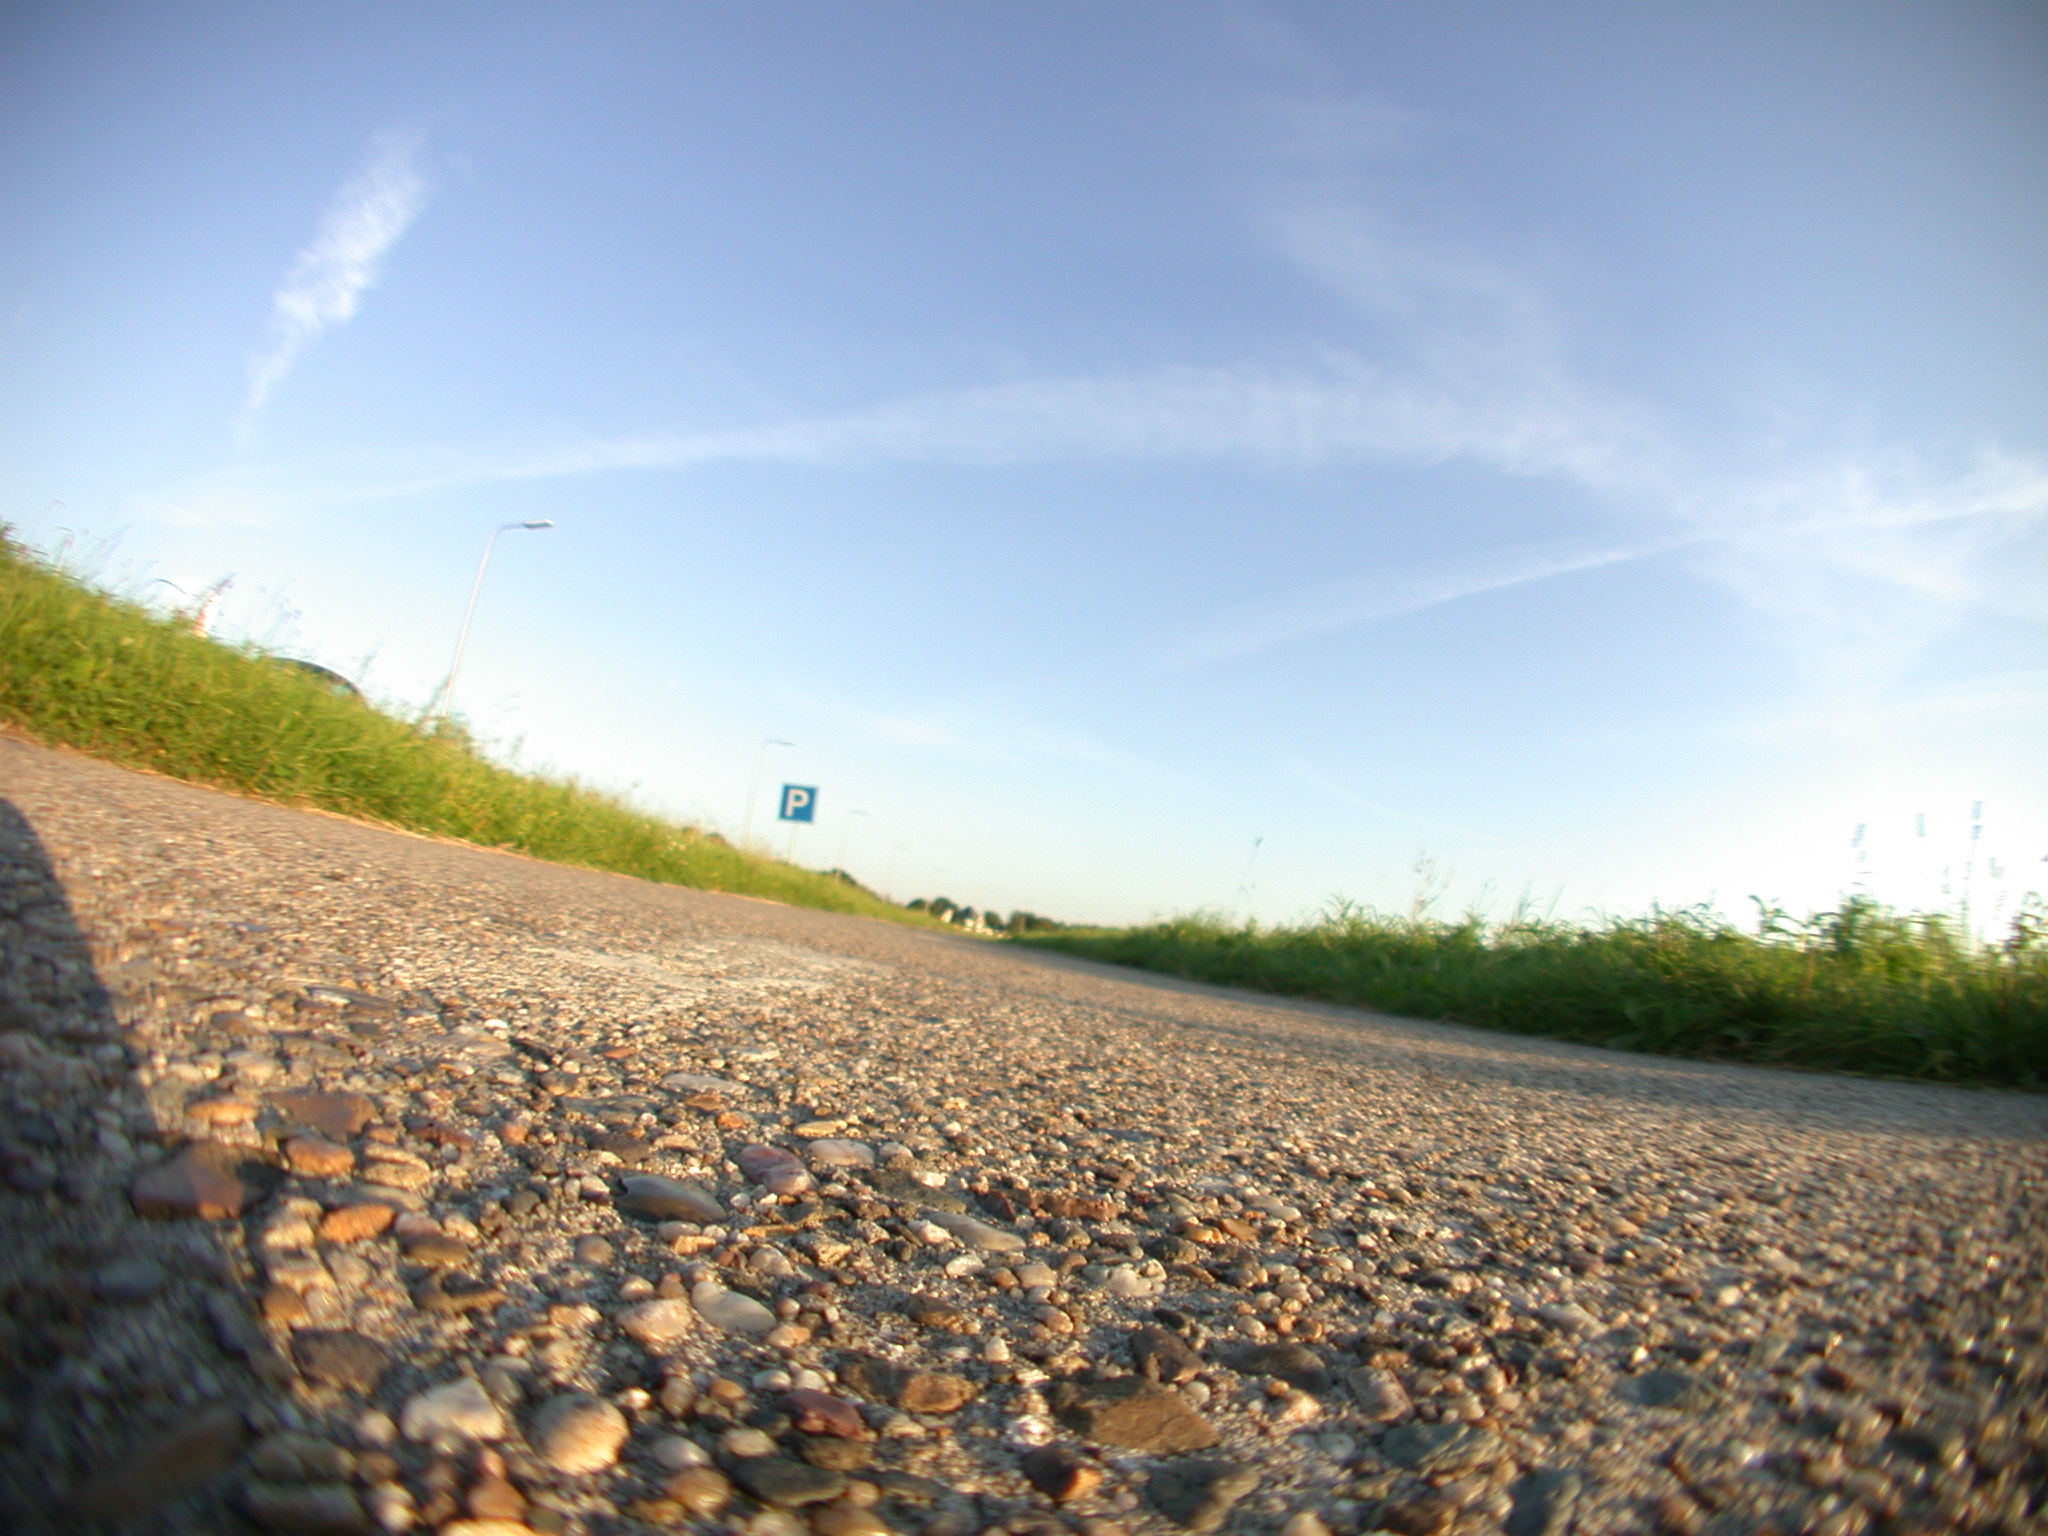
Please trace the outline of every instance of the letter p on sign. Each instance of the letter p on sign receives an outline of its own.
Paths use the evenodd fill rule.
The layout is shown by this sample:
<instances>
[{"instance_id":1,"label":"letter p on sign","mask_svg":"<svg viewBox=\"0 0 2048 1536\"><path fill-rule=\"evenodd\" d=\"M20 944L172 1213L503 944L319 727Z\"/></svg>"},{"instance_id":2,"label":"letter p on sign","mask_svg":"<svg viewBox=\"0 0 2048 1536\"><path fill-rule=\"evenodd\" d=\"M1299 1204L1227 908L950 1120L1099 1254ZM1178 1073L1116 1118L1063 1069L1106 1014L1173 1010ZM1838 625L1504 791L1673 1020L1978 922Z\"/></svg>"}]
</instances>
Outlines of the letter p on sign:
<instances>
[{"instance_id":1,"label":"letter p on sign","mask_svg":"<svg viewBox=\"0 0 2048 1536\"><path fill-rule=\"evenodd\" d=\"M817 790L815 786L787 785L783 786L779 816L780 820L809 823L814 821Z\"/></svg>"}]
</instances>

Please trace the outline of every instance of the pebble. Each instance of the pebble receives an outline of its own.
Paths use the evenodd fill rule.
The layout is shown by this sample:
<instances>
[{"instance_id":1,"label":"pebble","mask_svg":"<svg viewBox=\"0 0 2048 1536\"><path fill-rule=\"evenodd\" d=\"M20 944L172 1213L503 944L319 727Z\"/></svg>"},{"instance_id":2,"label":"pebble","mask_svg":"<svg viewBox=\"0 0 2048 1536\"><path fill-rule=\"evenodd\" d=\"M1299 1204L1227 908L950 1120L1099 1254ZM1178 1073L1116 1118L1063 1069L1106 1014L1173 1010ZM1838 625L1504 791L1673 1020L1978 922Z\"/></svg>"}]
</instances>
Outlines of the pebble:
<instances>
[{"instance_id":1,"label":"pebble","mask_svg":"<svg viewBox=\"0 0 2048 1536\"><path fill-rule=\"evenodd\" d=\"M554 1470L571 1475L584 1475L614 1465L631 1430L627 1420L615 1405L581 1392L555 1396L535 1412L526 1437L538 1456Z\"/></svg>"},{"instance_id":2,"label":"pebble","mask_svg":"<svg viewBox=\"0 0 2048 1536\"><path fill-rule=\"evenodd\" d=\"M694 1516L707 1519L717 1515L731 1499L731 1484L724 1474L708 1466L686 1468L669 1480L665 1487L666 1495Z\"/></svg>"},{"instance_id":3,"label":"pebble","mask_svg":"<svg viewBox=\"0 0 2048 1536\"><path fill-rule=\"evenodd\" d=\"M94 1289L101 1299L114 1304L129 1304L147 1300L163 1288L170 1276L162 1264L151 1258L137 1258L113 1262L96 1271L93 1278Z\"/></svg>"},{"instance_id":4,"label":"pebble","mask_svg":"<svg viewBox=\"0 0 2048 1536\"><path fill-rule=\"evenodd\" d=\"M786 1508L801 1507L837 1499L845 1491L846 1479L843 1474L779 1455L768 1455L741 1460L735 1466L733 1476L747 1492L764 1503Z\"/></svg>"},{"instance_id":5,"label":"pebble","mask_svg":"<svg viewBox=\"0 0 2048 1536\"><path fill-rule=\"evenodd\" d=\"M407 1439L433 1444L492 1441L503 1438L508 1428L502 1411L475 1377L464 1376L417 1394L405 1403L398 1422Z\"/></svg>"},{"instance_id":6,"label":"pebble","mask_svg":"<svg viewBox=\"0 0 2048 1536\"><path fill-rule=\"evenodd\" d=\"M1235 1505L1258 1486L1259 1474L1254 1469L1225 1462L1199 1461L1166 1465L1154 1473L1146 1487L1147 1498L1166 1516L1196 1534L1215 1531L1222 1526Z\"/></svg>"},{"instance_id":7,"label":"pebble","mask_svg":"<svg viewBox=\"0 0 2048 1536\"><path fill-rule=\"evenodd\" d=\"M752 1297L730 1290L713 1280L706 1279L697 1283L692 1289L690 1301L697 1315L712 1327L740 1333L766 1334L775 1328L777 1321L773 1312Z\"/></svg>"},{"instance_id":8,"label":"pebble","mask_svg":"<svg viewBox=\"0 0 2048 1536\"><path fill-rule=\"evenodd\" d=\"M319 1384L367 1393L373 1389L390 1363L386 1347L353 1330L305 1330L298 1331L293 1337L291 1347L292 1358L305 1376Z\"/></svg>"},{"instance_id":9,"label":"pebble","mask_svg":"<svg viewBox=\"0 0 2048 1536\"><path fill-rule=\"evenodd\" d=\"M1179 1335L1163 1327L1146 1326L1132 1331L1130 1342L1133 1363L1140 1375L1152 1380L1169 1384L1191 1381L1203 1370L1203 1360Z\"/></svg>"},{"instance_id":10,"label":"pebble","mask_svg":"<svg viewBox=\"0 0 2048 1536\"><path fill-rule=\"evenodd\" d=\"M856 1404L816 1389L798 1388L783 1394L781 1407L798 1429L808 1434L837 1436L848 1439L863 1439L867 1437L867 1427Z\"/></svg>"},{"instance_id":11,"label":"pebble","mask_svg":"<svg viewBox=\"0 0 2048 1536\"><path fill-rule=\"evenodd\" d=\"M1416 1423L1396 1426L1383 1435L1379 1444L1379 1455L1393 1464L1425 1473L1458 1472L1496 1454L1497 1438L1488 1430L1470 1425L1451 1423Z\"/></svg>"},{"instance_id":12,"label":"pebble","mask_svg":"<svg viewBox=\"0 0 2048 1536\"><path fill-rule=\"evenodd\" d=\"M630 1308L619 1315L618 1322L622 1331L653 1353L666 1353L694 1331L696 1319L691 1303L679 1297L646 1301Z\"/></svg>"},{"instance_id":13,"label":"pebble","mask_svg":"<svg viewBox=\"0 0 2048 1536\"><path fill-rule=\"evenodd\" d=\"M1090 1464L1072 1448L1060 1445L1048 1445L1029 1452L1021 1459L1020 1468L1030 1483L1055 1502L1064 1503L1087 1497L1101 1485L1103 1478L1102 1470Z\"/></svg>"},{"instance_id":14,"label":"pebble","mask_svg":"<svg viewBox=\"0 0 2048 1536\"><path fill-rule=\"evenodd\" d=\"M345 1177L353 1172L355 1165L354 1154L346 1147L316 1136L301 1136L288 1138L283 1149L287 1164L293 1172L306 1177L331 1178Z\"/></svg>"},{"instance_id":15,"label":"pebble","mask_svg":"<svg viewBox=\"0 0 2048 1536\"><path fill-rule=\"evenodd\" d=\"M1027 1248L1025 1240L1016 1233L1005 1231L968 1215L939 1209L929 1209L923 1213L925 1219L965 1245L986 1252L1016 1252Z\"/></svg>"},{"instance_id":16,"label":"pebble","mask_svg":"<svg viewBox=\"0 0 2048 1536\"><path fill-rule=\"evenodd\" d=\"M871 1168L875 1166L876 1156L873 1148L865 1142L841 1138L826 1137L809 1141L804 1154L813 1165L836 1168L844 1167Z\"/></svg>"},{"instance_id":17,"label":"pebble","mask_svg":"<svg viewBox=\"0 0 2048 1536\"><path fill-rule=\"evenodd\" d=\"M329 1211L321 1218L318 1230L321 1241L341 1245L356 1243L378 1236L390 1227L397 1213L391 1205L376 1202L365 1202L338 1207Z\"/></svg>"},{"instance_id":18,"label":"pebble","mask_svg":"<svg viewBox=\"0 0 2048 1536\"><path fill-rule=\"evenodd\" d=\"M353 1092L272 1092L267 1099L269 1106L285 1119L303 1126L334 1142L344 1142L354 1137L376 1117L375 1105L364 1095Z\"/></svg>"},{"instance_id":19,"label":"pebble","mask_svg":"<svg viewBox=\"0 0 2048 1536\"><path fill-rule=\"evenodd\" d=\"M1078 1382L1061 1382L1050 1399L1057 1418L1085 1440L1128 1450L1169 1453L1203 1449L1217 1444L1219 1437L1216 1427L1193 1409L1179 1393L1140 1378L1116 1377Z\"/></svg>"},{"instance_id":20,"label":"pebble","mask_svg":"<svg viewBox=\"0 0 2048 1536\"><path fill-rule=\"evenodd\" d=\"M257 1167L247 1149L197 1142L168 1161L140 1174L131 1185L130 1198L138 1215L159 1218L194 1218L214 1220L236 1217L260 1195L250 1180Z\"/></svg>"},{"instance_id":21,"label":"pebble","mask_svg":"<svg viewBox=\"0 0 2048 1536\"><path fill-rule=\"evenodd\" d=\"M435 1268L453 1268L466 1263L470 1257L470 1249L461 1240L437 1231L430 1230L403 1236L400 1243L401 1251L409 1261Z\"/></svg>"},{"instance_id":22,"label":"pebble","mask_svg":"<svg viewBox=\"0 0 2048 1536\"><path fill-rule=\"evenodd\" d=\"M657 1221L674 1220L703 1224L717 1223L725 1219L725 1209L705 1191L673 1179L657 1175L632 1175L623 1180L623 1191L616 1199L617 1208L630 1214Z\"/></svg>"},{"instance_id":23,"label":"pebble","mask_svg":"<svg viewBox=\"0 0 2048 1536\"><path fill-rule=\"evenodd\" d=\"M735 1160L744 1175L751 1181L778 1195L792 1196L806 1193L814 1187L812 1178L798 1158L785 1149L764 1144L754 1144L740 1149L735 1155Z\"/></svg>"},{"instance_id":24,"label":"pebble","mask_svg":"<svg viewBox=\"0 0 2048 1536\"><path fill-rule=\"evenodd\" d=\"M595 1267L604 1267L611 1263L615 1255L614 1247L606 1238L593 1234L586 1234L577 1238L573 1251L577 1262Z\"/></svg>"},{"instance_id":25,"label":"pebble","mask_svg":"<svg viewBox=\"0 0 2048 1536\"><path fill-rule=\"evenodd\" d=\"M252 1479L244 1487L241 1500L244 1509L260 1528L277 1536L373 1536L374 1529L353 1488L344 1483L310 1484L281 1484Z\"/></svg>"}]
</instances>

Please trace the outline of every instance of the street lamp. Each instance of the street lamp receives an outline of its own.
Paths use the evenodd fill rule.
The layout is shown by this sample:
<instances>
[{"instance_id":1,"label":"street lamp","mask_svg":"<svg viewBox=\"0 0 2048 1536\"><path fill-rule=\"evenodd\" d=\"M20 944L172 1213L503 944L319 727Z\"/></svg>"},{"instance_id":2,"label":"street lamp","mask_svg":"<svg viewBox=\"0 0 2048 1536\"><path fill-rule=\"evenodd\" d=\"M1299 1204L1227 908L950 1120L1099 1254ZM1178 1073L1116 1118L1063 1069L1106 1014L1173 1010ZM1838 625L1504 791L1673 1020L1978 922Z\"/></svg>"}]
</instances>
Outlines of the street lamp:
<instances>
[{"instance_id":1,"label":"street lamp","mask_svg":"<svg viewBox=\"0 0 2048 1536\"><path fill-rule=\"evenodd\" d=\"M789 741L771 738L764 740L757 752L749 787L740 845L743 849L750 843L751 826L754 815L758 788L766 751L770 746L793 747L797 745Z\"/></svg>"},{"instance_id":2,"label":"street lamp","mask_svg":"<svg viewBox=\"0 0 2048 1536\"><path fill-rule=\"evenodd\" d=\"M462 664L472 621L483 581L497 539L504 531L549 529L554 526L550 519L506 523L493 531L487 540L475 577L449 671L429 705L426 715L430 719L438 713L444 719L452 698L453 690Z\"/></svg>"},{"instance_id":3,"label":"street lamp","mask_svg":"<svg viewBox=\"0 0 2048 1536\"><path fill-rule=\"evenodd\" d=\"M852 821L855 817L865 818L869 815L863 810L849 809L843 827L835 868L842 874L846 873L846 856Z\"/></svg>"}]
</instances>

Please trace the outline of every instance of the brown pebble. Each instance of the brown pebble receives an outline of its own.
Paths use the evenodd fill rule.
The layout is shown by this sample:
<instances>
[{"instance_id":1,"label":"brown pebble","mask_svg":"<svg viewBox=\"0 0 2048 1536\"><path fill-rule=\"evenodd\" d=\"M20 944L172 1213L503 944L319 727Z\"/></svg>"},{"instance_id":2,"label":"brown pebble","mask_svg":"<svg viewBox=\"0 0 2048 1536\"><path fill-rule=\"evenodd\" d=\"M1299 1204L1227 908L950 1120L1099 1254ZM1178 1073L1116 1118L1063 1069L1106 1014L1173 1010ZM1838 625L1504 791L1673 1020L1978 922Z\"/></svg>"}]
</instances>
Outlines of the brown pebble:
<instances>
[{"instance_id":1,"label":"brown pebble","mask_svg":"<svg viewBox=\"0 0 2048 1536\"><path fill-rule=\"evenodd\" d=\"M145 1217L219 1219L236 1217L258 1194L245 1180L245 1171L254 1160L249 1150L212 1143L195 1143L165 1163L142 1173L131 1186L131 1201L137 1213Z\"/></svg>"},{"instance_id":2,"label":"brown pebble","mask_svg":"<svg viewBox=\"0 0 2048 1536\"><path fill-rule=\"evenodd\" d=\"M391 1226L396 1214L392 1207L374 1202L365 1202L328 1211L322 1219L319 1228L319 1237L326 1242L336 1244L356 1243L381 1234Z\"/></svg>"},{"instance_id":3,"label":"brown pebble","mask_svg":"<svg viewBox=\"0 0 2048 1536\"><path fill-rule=\"evenodd\" d=\"M185 1114L192 1119L216 1126L244 1125L253 1122L258 1109L254 1103L236 1097L224 1096L190 1102L185 1107Z\"/></svg>"},{"instance_id":4,"label":"brown pebble","mask_svg":"<svg viewBox=\"0 0 2048 1536\"><path fill-rule=\"evenodd\" d=\"M285 1160L294 1173L309 1177L330 1178L346 1176L354 1169L354 1155L348 1148L315 1136L300 1136L289 1139L284 1146Z\"/></svg>"},{"instance_id":5,"label":"brown pebble","mask_svg":"<svg viewBox=\"0 0 2048 1536\"><path fill-rule=\"evenodd\" d=\"M404 1238L401 1244L403 1255L411 1261L436 1268L452 1268L464 1263L471 1257L467 1245L460 1240L437 1231L412 1234Z\"/></svg>"},{"instance_id":6,"label":"brown pebble","mask_svg":"<svg viewBox=\"0 0 2048 1536\"><path fill-rule=\"evenodd\" d=\"M295 1092L274 1093L268 1096L270 1106L287 1119L315 1131L336 1142L344 1141L360 1132L375 1116L375 1107L367 1096L352 1092Z\"/></svg>"},{"instance_id":7,"label":"brown pebble","mask_svg":"<svg viewBox=\"0 0 2048 1536\"><path fill-rule=\"evenodd\" d=\"M281 1286L271 1286L265 1292L260 1303L264 1320L274 1326L293 1327L308 1320L309 1312L301 1294Z\"/></svg>"},{"instance_id":8,"label":"brown pebble","mask_svg":"<svg viewBox=\"0 0 2048 1536\"><path fill-rule=\"evenodd\" d=\"M694 1467L678 1473L667 1483L666 1495L696 1517L707 1518L714 1516L729 1502L732 1494L731 1484L723 1474L710 1467Z\"/></svg>"},{"instance_id":9,"label":"brown pebble","mask_svg":"<svg viewBox=\"0 0 2048 1536\"><path fill-rule=\"evenodd\" d=\"M781 1405L799 1430L813 1435L832 1435L848 1439L865 1439L868 1435L867 1427L856 1404L815 1389L799 1388L784 1394Z\"/></svg>"},{"instance_id":10,"label":"brown pebble","mask_svg":"<svg viewBox=\"0 0 2048 1536\"><path fill-rule=\"evenodd\" d=\"M465 1501L469 1514L478 1518L514 1520L524 1520L528 1503L518 1489L502 1475L490 1474L481 1478L470 1488Z\"/></svg>"},{"instance_id":11,"label":"brown pebble","mask_svg":"<svg viewBox=\"0 0 2048 1536\"><path fill-rule=\"evenodd\" d=\"M1070 1447L1059 1445L1048 1445L1029 1452L1022 1458L1021 1469L1032 1485L1054 1501L1064 1503L1086 1497L1101 1485L1104 1475Z\"/></svg>"},{"instance_id":12,"label":"brown pebble","mask_svg":"<svg viewBox=\"0 0 2048 1536\"><path fill-rule=\"evenodd\" d=\"M871 1508L842 1499L815 1508L810 1512L809 1523L816 1536L890 1536L890 1529Z\"/></svg>"},{"instance_id":13,"label":"brown pebble","mask_svg":"<svg viewBox=\"0 0 2048 1536\"><path fill-rule=\"evenodd\" d=\"M958 1410L977 1395L977 1389L972 1382L958 1376L938 1373L917 1372L904 1383L897 1397L897 1406L906 1412L917 1414L949 1414Z\"/></svg>"}]
</instances>

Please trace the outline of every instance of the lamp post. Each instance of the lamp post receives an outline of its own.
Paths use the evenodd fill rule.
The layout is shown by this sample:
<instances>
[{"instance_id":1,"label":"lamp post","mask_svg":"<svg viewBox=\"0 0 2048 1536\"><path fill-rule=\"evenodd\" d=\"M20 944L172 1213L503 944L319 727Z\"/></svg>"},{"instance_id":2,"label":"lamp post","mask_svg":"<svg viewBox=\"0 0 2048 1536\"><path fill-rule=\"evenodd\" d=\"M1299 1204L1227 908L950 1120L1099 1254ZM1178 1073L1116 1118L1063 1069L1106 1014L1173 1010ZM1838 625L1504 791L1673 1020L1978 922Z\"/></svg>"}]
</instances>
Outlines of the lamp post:
<instances>
[{"instance_id":1,"label":"lamp post","mask_svg":"<svg viewBox=\"0 0 2048 1536\"><path fill-rule=\"evenodd\" d=\"M842 874L846 873L846 855L850 835L852 819L856 817L865 818L869 815L864 810L850 809L844 822L835 867Z\"/></svg>"},{"instance_id":2,"label":"lamp post","mask_svg":"<svg viewBox=\"0 0 2048 1536\"><path fill-rule=\"evenodd\" d=\"M766 751L770 747L796 747L794 742L772 738L764 740L758 750L749 785L740 846L744 849L749 845L759 783Z\"/></svg>"},{"instance_id":3,"label":"lamp post","mask_svg":"<svg viewBox=\"0 0 2048 1536\"><path fill-rule=\"evenodd\" d=\"M554 526L551 520L540 519L503 524L489 535L475 576L450 669L426 712L426 718L445 717L452 700L453 690L463 661L470 629L482 584L497 539L504 531L549 529Z\"/></svg>"}]
</instances>

